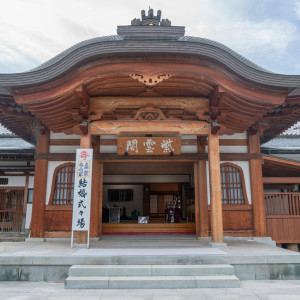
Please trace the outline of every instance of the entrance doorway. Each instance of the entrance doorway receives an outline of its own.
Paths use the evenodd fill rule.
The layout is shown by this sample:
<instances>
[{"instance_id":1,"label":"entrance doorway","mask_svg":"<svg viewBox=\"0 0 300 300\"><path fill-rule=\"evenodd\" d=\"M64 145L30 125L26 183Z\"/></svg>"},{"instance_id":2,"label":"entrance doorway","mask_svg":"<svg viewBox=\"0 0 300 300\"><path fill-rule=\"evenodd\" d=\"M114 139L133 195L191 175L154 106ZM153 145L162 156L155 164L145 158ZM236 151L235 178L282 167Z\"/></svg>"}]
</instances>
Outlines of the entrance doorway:
<instances>
[{"instance_id":1,"label":"entrance doorway","mask_svg":"<svg viewBox=\"0 0 300 300\"><path fill-rule=\"evenodd\" d=\"M193 182L193 162L109 162L104 164L103 169L103 196L102 219L102 234L195 234L195 202Z\"/></svg>"}]
</instances>

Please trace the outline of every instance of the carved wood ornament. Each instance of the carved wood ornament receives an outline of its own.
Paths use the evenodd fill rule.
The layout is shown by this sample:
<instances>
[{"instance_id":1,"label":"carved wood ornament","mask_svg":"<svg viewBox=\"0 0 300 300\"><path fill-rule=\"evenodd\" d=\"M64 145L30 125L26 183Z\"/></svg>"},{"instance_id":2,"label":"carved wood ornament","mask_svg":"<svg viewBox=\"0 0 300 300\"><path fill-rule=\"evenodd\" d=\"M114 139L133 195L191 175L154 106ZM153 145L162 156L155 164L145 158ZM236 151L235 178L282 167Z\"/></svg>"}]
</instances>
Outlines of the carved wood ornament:
<instances>
[{"instance_id":1,"label":"carved wood ornament","mask_svg":"<svg viewBox=\"0 0 300 300\"><path fill-rule=\"evenodd\" d=\"M147 86L154 86L159 83L167 79L168 79L173 75L169 74L164 74L166 73L147 75L149 74L142 74L134 73L129 75L131 77L146 85Z\"/></svg>"}]
</instances>

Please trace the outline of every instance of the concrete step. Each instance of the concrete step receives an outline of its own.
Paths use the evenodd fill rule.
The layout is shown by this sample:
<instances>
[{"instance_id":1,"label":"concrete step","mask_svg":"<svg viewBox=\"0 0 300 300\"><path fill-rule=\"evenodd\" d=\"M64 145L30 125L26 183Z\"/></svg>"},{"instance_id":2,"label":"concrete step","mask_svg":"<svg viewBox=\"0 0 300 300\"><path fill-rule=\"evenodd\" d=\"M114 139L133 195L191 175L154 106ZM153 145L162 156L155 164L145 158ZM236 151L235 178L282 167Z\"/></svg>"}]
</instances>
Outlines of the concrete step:
<instances>
[{"instance_id":1,"label":"concrete step","mask_svg":"<svg viewBox=\"0 0 300 300\"><path fill-rule=\"evenodd\" d=\"M69 270L69 276L195 276L218 275L234 275L234 269L231 265L223 264L217 264L215 265L76 265L72 266Z\"/></svg>"},{"instance_id":2,"label":"concrete step","mask_svg":"<svg viewBox=\"0 0 300 300\"><path fill-rule=\"evenodd\" d=\"M65 288L72 289L167 289L190 288L235 288L240 287L240 280L234 275L224 275L220 276L125 276L127 277L119 276L69 276L65 281Z\"/></svg>"}]
</instances>

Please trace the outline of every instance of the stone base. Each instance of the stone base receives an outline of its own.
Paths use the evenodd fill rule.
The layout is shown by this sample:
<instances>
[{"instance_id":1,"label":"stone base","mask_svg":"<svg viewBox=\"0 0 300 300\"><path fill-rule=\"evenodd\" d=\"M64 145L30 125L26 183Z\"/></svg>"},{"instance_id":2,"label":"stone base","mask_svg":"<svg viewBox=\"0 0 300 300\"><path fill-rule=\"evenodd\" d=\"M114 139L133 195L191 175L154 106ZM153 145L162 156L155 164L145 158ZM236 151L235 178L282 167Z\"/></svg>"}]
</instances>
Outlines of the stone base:
<instances>
[{"instance_id":1,"label":"stone base","mask_svg":"<svg viewBox=\"0 0 300 300\"><path fill-rule=\"evenodd\" d=\"M226 248L227 247L227 243L219 243L209 242L209 246L215 248Z\"/></svg>"},{"instance_id":2,"label":"stone base","mask_svg":"<svg viewBox=\"0 0 300 300\"><path fill-rule=\"evenodd\" d=\"M26 237L25 242L45 242L45 239L43 238L27 238Z\"/></svg>"}]
</instances>

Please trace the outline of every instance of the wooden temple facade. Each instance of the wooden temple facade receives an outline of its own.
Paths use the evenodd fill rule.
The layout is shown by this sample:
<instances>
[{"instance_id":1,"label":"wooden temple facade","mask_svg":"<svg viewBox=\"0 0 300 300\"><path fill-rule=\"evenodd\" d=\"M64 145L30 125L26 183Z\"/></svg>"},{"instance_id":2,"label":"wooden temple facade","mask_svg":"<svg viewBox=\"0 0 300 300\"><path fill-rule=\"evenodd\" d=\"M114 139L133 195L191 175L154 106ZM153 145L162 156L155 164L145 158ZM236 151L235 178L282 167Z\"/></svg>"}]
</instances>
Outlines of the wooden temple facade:
<instances>
[{"instance_id":1,"label":"wooden temple facade","mask_svg":"<svg viewBox=\"0 0 300 300\"><path fill-rule=\"evenodd\" d=\"M204 39L184 36L184 27L171 25L169 20L159 20L150 9L148 17L142 13L142 20L134 19L131 26L119 26L117 35L92 39L78 44L31 71L18 74L0 74L0 123L27 140L37 142L34 188L30 234L30 238L70 237L71 232L75 152L77 148L92 148L94 152L92 183L90 237L100 239L102 234L136 234L187 233L202 237L212 236L212 242L223 243L223 235L263 237L267 235L267 225L262 166L264 161L260 151L260 142L269 140L299 120L300 114L300 76L274 74L254 64L221 44ZM109 222L105 213L111 207L119 207L124 217L120 222ZM135 220L140 216L150 216L149 222L143 225ZM300 201L293 204L299 216ZM173 208L173 214L169 215L169 208Z\"/></svg>"}]
</instances>

